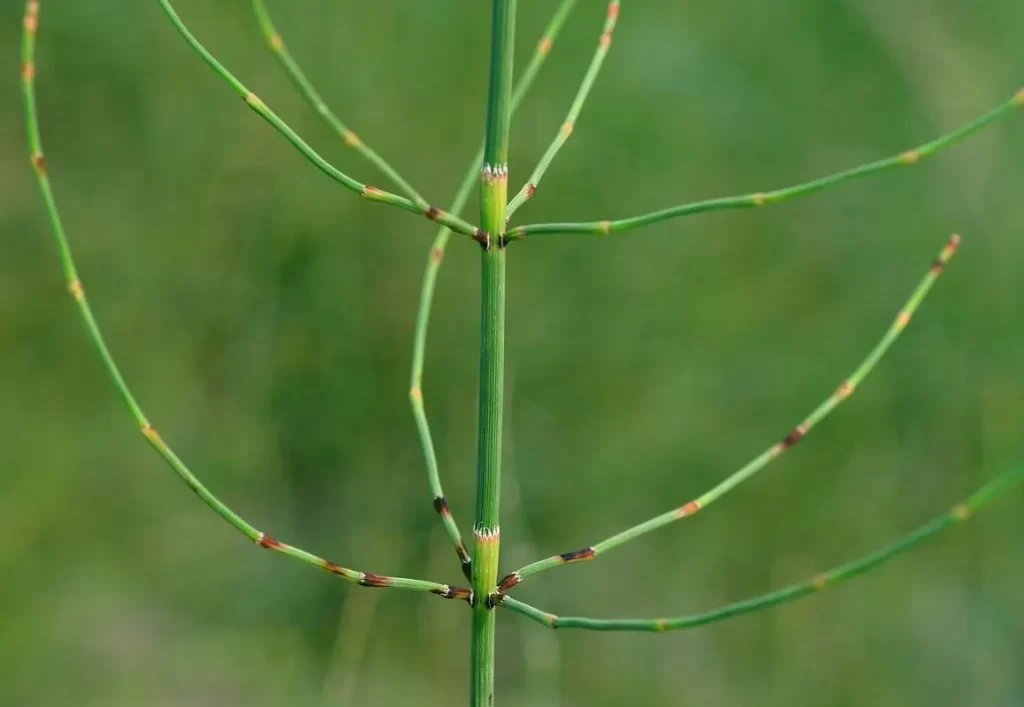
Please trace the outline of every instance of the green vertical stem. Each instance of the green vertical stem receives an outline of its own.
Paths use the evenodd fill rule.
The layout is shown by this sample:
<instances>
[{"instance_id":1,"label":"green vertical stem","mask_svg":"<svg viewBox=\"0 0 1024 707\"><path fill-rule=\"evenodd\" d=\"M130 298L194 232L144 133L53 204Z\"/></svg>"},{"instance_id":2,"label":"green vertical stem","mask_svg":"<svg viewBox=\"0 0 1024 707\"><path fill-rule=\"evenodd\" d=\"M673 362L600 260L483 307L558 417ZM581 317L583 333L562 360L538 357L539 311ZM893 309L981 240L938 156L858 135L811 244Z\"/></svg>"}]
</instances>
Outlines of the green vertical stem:
<instances>
[{"instance_id":1,"label":"green vertical stem","mask_svg":"<svg viewBox=\"0 0 1024 707\"><path fill-rule=\"evenodd\" d=\"M477 493L472 580L474 595L471 656L471 707L491 707L494 703L494 660L495 620L490 595L496 584L500 541L499 504L504 367L505 281L505 253L503 240L499 237L506 221L509 133L512 99L513 54L516 0L493 0L491 46L484 156L481 172L481 210L482 228L488 235L482 240L480 379L479 387Z\"/></svg>"}]
</instances>

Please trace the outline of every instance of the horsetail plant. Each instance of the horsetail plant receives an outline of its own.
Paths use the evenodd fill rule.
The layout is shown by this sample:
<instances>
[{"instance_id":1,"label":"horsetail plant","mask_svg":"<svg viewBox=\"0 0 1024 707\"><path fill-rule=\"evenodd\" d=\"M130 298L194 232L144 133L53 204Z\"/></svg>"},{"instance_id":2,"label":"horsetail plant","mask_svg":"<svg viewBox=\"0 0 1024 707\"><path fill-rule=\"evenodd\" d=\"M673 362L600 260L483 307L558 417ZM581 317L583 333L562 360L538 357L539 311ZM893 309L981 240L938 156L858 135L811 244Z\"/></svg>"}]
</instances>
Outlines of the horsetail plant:
<instances>
[{"instance_id":1,"label":"horsetail plant","mask_svg":"<svg viewBox=\"0 0 1024 707\"><path fill-rule=\"evenodd\" d=\"M575 628L606 631L666 631L702 625L794 600L864 573L965 519L1024 477L1024 468L1006 472L948 511L879 550L791 586L699 614L663 619L600 619L554 615L517 600L509 593L527 577L561 565L588 560L705 508L754 475L798 442L859 387L906 327L961 242L957 235L950 238L880 341L846 380L788 434L705 494L588 547L542 559L498 578L500 541L499 506L502 447L506 251L511 244L530 235L565 233L606 234L709 211L756 207L804 195L894 167L909 166L964 139L1024 105L1024 89L979 118L921 146L890 157L786 188L695 202L623 219L507 226L508 219L534 195L541 180L572 131L610 49L620 7L618 0L609 3L596 51L562 125L528 179L512 199L508 199L508 155L511 115L520 105L574 7L576 0L561 0L528 65L513 89L513 56L516 0L492 0L489 75L484 141L448 211L434 205L340 120L303 72L275 28L264 0L253 0L253 11L267 42L303 96L345 144L362 155L402 193L394 193L359 181L328 162L200 43L167 0L156 0L169 21L194 52L254 111L327 176L366 199L394 206L440 224L428 256L416 320L409 396L424 455L430 493L470 586L381 575L349 568L273 538L234 512L206 487L157 432L123 378L85 295L47 173L36 110L34 52L39 22L40 0L28 0L25 9L21 69L29 152L56 245L66 283L100 359L143 437L208 507L260 547L276 551L315 566L361 586L403 589L467 601L472 613L470 702L474 707L493 706L496 609L503 607L552 628ZM477 487L472 549L468 549L443 492L438 464L425 410L422 384L427 330L436 281L451 233L469 237L480 247L482 276ZM480 184L479 226L460 216L475 185Z\"/></svg>"}]
</instances>

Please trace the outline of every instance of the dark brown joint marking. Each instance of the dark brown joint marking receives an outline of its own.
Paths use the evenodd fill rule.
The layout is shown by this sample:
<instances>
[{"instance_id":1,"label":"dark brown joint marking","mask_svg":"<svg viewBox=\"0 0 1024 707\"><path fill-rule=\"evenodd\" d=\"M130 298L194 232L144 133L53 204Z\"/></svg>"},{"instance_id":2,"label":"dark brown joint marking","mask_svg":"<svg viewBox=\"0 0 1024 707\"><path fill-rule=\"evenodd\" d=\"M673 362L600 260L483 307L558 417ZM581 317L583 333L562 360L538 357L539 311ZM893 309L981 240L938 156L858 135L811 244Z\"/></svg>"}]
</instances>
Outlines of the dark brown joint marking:
<instances>
[{"instance_id":1,"label":"dark brown joint marking","mask_svg":"<svg viewBox=\"0 0 1024 707\"><path fill-rule=\"evenodd\" d=\"M525 194L526 198L532 197L536 191L536 186L532 183L528 183L525 188Z\"/></svg>"},{"instance_id":2,"label":"dark brown joint marking","mask_svg":"<svg viewBox=\"0 0 1024 707\"><path fill-rule=\"evenodd\" d=\"M46 174L46 163L45 158L42 152L36 152L32 154L31 159L33 166L40 174Z\"/></svg>"},{"instance_id":3,"label":"dark brown joint marking","mask_svg":"<svg viewBox=\"0 0 1024 707\"><path fill-rule=\"evenodd\" d=\"M444 256L445 252L443 248L437 247L432 249L431 254L431 260L435 263L440 263Z\"/></svg>"},{"instance_id":4,"label":"dark brown joint marking","mask_svg":"<svg viewBox=\"0 0 1024 707\"><path fill-rule=\"evenodd\" d=\"M261 533L257 541L257 544L264 549L280 549L284 547L284 544L265 533Z\"/></svg>"},{"instance_id":5,"label":"dark brown joint marking","mask_svg":"<svg viewBox=\"0 0 1024 707\"><path fill-rule=\"evenodd\" d=\"M473 594L472 590L468 588L449 585L442 589L435 589L431 592L446 599L463 600L469 602Z\"/></svg>"},{"instance_id":6,"label":"dark brown joint marking","mask_svg":"<svg viewBox=\"0 0 1024 707\"><path fill-rule=\"evenodd\" d=\"M518 572L513 572L502 578L498 584L497 588L498 594L505 594L522 581L522 579Z\"/></svg>"},{"instance_id":7,"label":"dark brown joint marking","mask_svg":"<svg viewBox=\"0 0 1024 707\"><path fill-rule=\"evenodd\" d=\"M382 588L391 586L391 580L390 578L374 574L363 572L359 580L359 584L366 587Z\"/></svg>"},{"instance_id":8,"label":"dark brown joint marking","mask_svg":"<svg viewBox=\"0 0 1024 707\"><path fill-rule=\"evenodd\" d=\"M492 610L498 607L501 603L501 599L500 595L495 592L493 592L487 595L486 601L486 605L487 609Z\"/></svg>"},{"instance_id":9,"label":"dark brown joint marking","mask_svg":"<svg viewBox=\"0 0 1024 707\"><path fill-rule=\"evenodd\" d=\"M479 228L477 228L472 237L475 241L479 243L484 250L489 250L491 246L491 239L490 234Z\"/></svg>"},{"instance_id":10,"label":"dark brown joint marking","mask_svg":"<svg viewBox=\"0 0 1024 707\"><path fill-rule=\"evenodd\" d=\"M467 554L464 555L465 551L462 547L460 552L458 552L461 564L462 571L465 577L468 581L472 582L472 561Z\"/></svg>"},{"instance_id":11,"label":"dark brown joint marking","mask_svg":"<svg viewBox=\"0 0 1024 707\"><path fill-rule=\"evenodd\" d=\"M364 185L361 194L364 197L371 198L376 197L383 193L381 189L370 185Z\"/></svg>"},{"instance_id":12,"label":"dark brown joint marking","mask_svg":"<svg viewBox=\"0 0 1024 707\"><path fill-rule=\"evenodd\" d=\"M325 560L323 564L323 569L333 574L338 575L344 575L345 573L343 568L339 565L331 561Z\"/></svg>"},{"instance_id":13,"label":"dark brown joint marking","mask_svg":"<svg viewBox=\"0 0 1024 707\"><path fill-rule=\"evenodd\" d=\"M433 503L435 511L442 516L450 516L451 514L446 499L442 496L434 497Z\"/></svg>"},{"instance_id":14,"label":"dark brown joint marking","mask_svg":"<svg viewBox=\"0 0 1024 707\"><path fill-rule=\"evenodd\" d=\"M945 267L946 263L944 259L938 256L933 262L930 269L932 274L940 274Z\"/></svg>"},{"instance_id":15,"label":"dark brown joint marking","mask_svg":"<svg viewBox=\"0 0 1024 707\"><path fill-rule=\"evenodd\" d=\"M805 435L807 431L805 425L801 424L792 430L782 441L782 445L785 450L799 443Z\"/></svg>"},{"instance_id":16,"label":"dark brown joint marking","mask_svg":"<svg viewBox=\"0 0 1024 707\"><path fill-rule=\"evenodd\" d=\"M559 555L563 562L568 563L584 561L592 559L596 553L592 547L587 547L582 549L564 553Z\"/></svg>"},{"instance_id":17,"label":"dark brown joint marking","mask_svg":"<svg viewBox=\"0 0 1024 707\"><path fill-rule=\"evenodd\" d=\"M431 205L424 214L428 219L434 221L438 221L442 216L444 212L440 209L436 207Z\"/></svg>"}]
</instances>

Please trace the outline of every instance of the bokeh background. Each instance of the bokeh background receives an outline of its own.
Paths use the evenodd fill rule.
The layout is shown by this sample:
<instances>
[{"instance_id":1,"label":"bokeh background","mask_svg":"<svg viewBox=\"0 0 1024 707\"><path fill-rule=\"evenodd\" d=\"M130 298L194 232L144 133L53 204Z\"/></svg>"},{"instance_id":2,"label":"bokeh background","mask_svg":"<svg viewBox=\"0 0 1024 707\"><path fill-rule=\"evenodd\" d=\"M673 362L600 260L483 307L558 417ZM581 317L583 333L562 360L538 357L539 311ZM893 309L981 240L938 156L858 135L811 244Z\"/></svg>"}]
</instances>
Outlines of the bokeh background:
<instances>
[{"instance_id":1,"label":"bokeh background","mask_svg":"<svg viewBox=\"0 0 1024 707\"><path fill-rule=\"evenodd\" d=\"M873 549L943 510L1024 456L1024 334L1019 311L1024 298L1024 114L919 165L762 210L705 215L603 240L565 235L516 244L509 253L508 390L503 569L592 542L701 493L785 432L839 383L875 342L949 233L962 232L965 245L901 341L855 396L793 452L709 511L589 563L549 573L523 586L519 596L556 612L655 617L704 609L789 583ZM154 4L45 1L37 69L46 158L91 300L126 375L153 421L211 488L263 530L359 569L457 582L461 575L431 507L407 395L412 325L432 227L424 221L353 197L310 167L191 54ZM21 3L5 1L0 22L0 54L9 70L0 88L0 536L0 705L452 705L467 699L469 613L463 605L408 593L366 591L253 547L198 502L138 436L90 346L64 285L25 152L17 72ZM692 199L774 188L900 151L976 117L1024 85L1024 6L1017 0L648 2L626 3L608 63L572 137L518 222L625 216ZM499 705L1019 705L1024 703L1024 495L1016 490L972 522L862 579L792 605L696 630L665 635L551 633L510 613L499 615ZM438 204L448 200L482 134L488 3L377 1L369 5L311 0L269 4L291 49L341 116ZM425 389L449 503L468 533L474 496L478 247L456 237L442 272L430 336ZM264 46L246 2L179 1L179 10L203 41L323 153L371 184L381 178L340 143L296 95ZM604 3L582 0L513 126L512 184L520 184L559 126L600 32ZM554 2L523 0L518 41L523 66Z\"/></svg>"}]
</instances>

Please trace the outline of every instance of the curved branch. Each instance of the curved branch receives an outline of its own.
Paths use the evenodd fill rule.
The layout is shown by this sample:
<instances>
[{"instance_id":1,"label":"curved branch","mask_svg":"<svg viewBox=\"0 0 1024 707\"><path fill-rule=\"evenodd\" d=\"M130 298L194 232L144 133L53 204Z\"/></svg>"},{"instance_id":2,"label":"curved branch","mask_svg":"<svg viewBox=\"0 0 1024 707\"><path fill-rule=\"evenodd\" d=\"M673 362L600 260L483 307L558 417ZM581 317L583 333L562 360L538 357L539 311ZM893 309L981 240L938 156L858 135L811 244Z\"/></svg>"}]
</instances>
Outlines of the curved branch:
<instances>
[{"instance_id":1,"label":"curved branch","mask_svg":"<svg viewBox=\"0 0 1024 707\"><path fill-rule=\"evenodd\" d=\"M851 180L869 175L893 167L916 164L921 160L974 134L1007 114L1017 107L1024 106L1024 89L1020 89L1013 97L976 119L930 142L888 158L865 164L804 183L768 192L755 192L747 195L718 198L685 204L625 219L569 223L548 223L519 226L506 232L505 238L510 241L536 234L589 234L600 235L633 229L671 219L712 211L753 208L809 194Z\"/></svg>"},{"instance_id":2,"label":"curved branch","mask_svg":"<svg viewBox=\"0 0 1024 707\"><path fill-rule=\"evenodd\" d=\"M442 224L455 232L467 235L481 242L487 242L488 236L482 230L447 212L425 203L419 204L405 197L361 183L338 169L322 157L255 94L244 85L217 60L194 36L178 15L168 0L157 0L174 27L196 53L244 100L247 105L280 133L311 163L330 177L350 190L369 200L385 203L422 216Z\"/></svg>"},{"instance_id":3,"label":"curved branch","mask_svg":"<svg viewBox=\"0 0 1024 707\"><path fill-rule=\"evenodd\" d=\"M363 142L357 134L346 126L327 104L294 59L276 28L263 0L252 0L253 11L268 45L300 93L309 104L341 138L346 145L358 151L406 194L419 208L429 208L429 203L382 157L378 153Z\"/></svg>"},{"instance_id":4,"label":"curved branch","mask_svg":"<svg viewBox=\"0 0 1024 707\"><path fill-rule=\"evenodd\" d=\"M442 597L472 601L469 589L424 580L380 575L351 569L280 541L257 529L216 497L194 474L162 438L146 416L124 379L106 343L86 297L56 203L46 169L38 123L34 83L35 73L34 54L39 14L39 0L28 0L26 7L22 48L22 81L28 142L32 163L57 246L68 290L74 299L92 342L99 355L110 378L146 440L195 494L220 517L260 547L276 551L334 574L350 582L369 587L388 587L436 594Z\"/></svg>"},{"instance_id":5,"label":"curved branch","mask_svg":"<svg viewBox=\"0 0 1024 707\"><path fill-rule=\"evenodd\" d=\"M803 582L702 613L658 619L603 619L569 616L557 616L507 596L495 597L495 603L550 628L570 628L600 631L626 631L661 632L691 628L716 622L743 614L752 613L823 591L827 588L868 572L931 538L947 528L967 520L981 507L1016 483L1024 479L1024 469L1018 469L1003 474L984 486L962 503L893 542L872 553L815 576Z\"/></svg>"},{"instance_id":6,"label":"curved branch","mask_svg":"<svg viewBox=\"0 0 1024 707\"><path fill-rule=\"evenodd\" d=\"M577 119L600 71L612 42L612 37L620 11L620 0L612 0L608 5L606 18L597 48L567 115L554 140L547 149L525 185L508 205L507 212L509 218L528 200L533 196L544 174L573 131Z\"/></svg>"},{"instance_id":7,"label":"curved branch","mask_svg":"<svg viewBox=\"0 0 1024 707\"><path fill-rule=\"evenodd\" d=\"M455 548L466 577L470 578L471 560L444 495L440 479L436 454L424 405L422 382L425 359L426 342L430 316L437 279L451 231L443 225L437 232L427 260L422 282L420 298L415 322L412 365L409 397L427 469L429 483L435 507ZM511 101L511 110L513 115L525 97L577 0L562 0L545 30L531 59L514 89ZM483 159L483 148L481 145L472 161L458 189L450 209L451 214L460 214L479 179L479 168Z\"/></svg>"},{"instance_id":8,"label":"curved branch","mask_svg":"<svg viewBox=\"0 0 1024 707\"><path fill-rule=\"evenodd\" d=\"M703 495L667 512L627 529L592 546L539 560L507 575L499 582L498 591L503 594L529 576L561 565L588 560L675 521L694 515L758 472L790 448L800 442L807 433L852 394L873 369L904 330L958 247L960 240L959 236L953 235L933 262L929 270L904 305L885 334L852 374L823 402L781 440L768 448L737 471Z\"/></svg>"}]
</instances>

